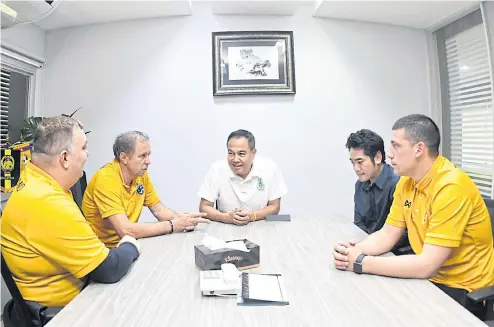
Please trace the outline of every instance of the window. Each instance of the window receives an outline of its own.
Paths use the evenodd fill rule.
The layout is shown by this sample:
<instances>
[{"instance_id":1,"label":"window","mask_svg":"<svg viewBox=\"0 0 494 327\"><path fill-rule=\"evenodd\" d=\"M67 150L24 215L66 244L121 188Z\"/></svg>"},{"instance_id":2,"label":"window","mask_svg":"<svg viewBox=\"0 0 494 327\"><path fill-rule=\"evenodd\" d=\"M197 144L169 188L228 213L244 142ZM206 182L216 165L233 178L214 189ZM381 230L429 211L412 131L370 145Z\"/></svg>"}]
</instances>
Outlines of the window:
<instances>
[{"instance_id":1,"label":"window","mask_svg":"<svg viewBox=\"0 0 494 327\"><path fill-rule=\"evenodd\" d=\"M7 140L10 145L19 141L22 127L24 121L27 117L28 113L29 93L29 76L4 68L1 68L1 112L0 131L1 143L6 144Z\"/></svg>"},{"instance_id":2,"label":"window","mask_svg":"<svg viewBox=\"0 0 494 327\"><path fill-rule=\"evenodd\" d=\"M0 98L0 119L1 117L0 124L0 141L3 145L7 141L8 133L8 114L9 94L10 76L10 72L4 69L1 69L1 78L0 87L1 91Z\"/></svg>"},{"instance_id":3,"label":"window","mask_svg":"<svg viewBox=\"0 0 494 327\"><path fill-rule=\"evenodd\" d=\"M492 73L485 27L483 23L480 11L476 11L436 32L438 46L443 112L443 136L444 142L443 153L454 163L461 167L472 179L477 185L482 195L487 198L494 198L494 119Z\"/></svg>"},{"instance_id":4,"label":"window","mask_svg":"<svg viewBox=\"0 0 494 327\"><path fill-rule=\"evenodd\" d=\"M0 106L0 140L2 147L8 146L7 141L11 144L15 143L20 140L20 133L25 119L34 114L36 78L38 71L42 64L34 60L7 49L2 44L1 51L1 65Z\"/></svg>"}]
</instances>

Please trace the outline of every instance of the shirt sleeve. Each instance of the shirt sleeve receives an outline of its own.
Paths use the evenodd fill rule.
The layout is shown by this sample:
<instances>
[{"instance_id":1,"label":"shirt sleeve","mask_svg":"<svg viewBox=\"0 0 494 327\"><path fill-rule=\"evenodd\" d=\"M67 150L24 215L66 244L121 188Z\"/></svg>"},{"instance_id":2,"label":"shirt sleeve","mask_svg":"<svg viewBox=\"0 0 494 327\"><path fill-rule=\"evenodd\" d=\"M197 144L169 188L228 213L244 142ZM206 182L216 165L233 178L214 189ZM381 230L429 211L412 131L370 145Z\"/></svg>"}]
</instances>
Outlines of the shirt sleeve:
<instances>
[{"instance_id":1,"label":"shirt sleeve","mask_svg":"<svg viewBox=\"0 0 494 327\"><path fill-rule=\"evenodd\" d=\"M82 278L98 267L108 256L109 250L105 246L98 238L88 223L75 203L63 198L53 199L46 199L52 203L40 213L46 215L52 222L49 228L39 225L48 220L44 219L37 220L32 219L28 228L29 232L29 244L33 249L47 258L61 266L78 278Z\"/></svg>"},{"instance_id":2,"label":"shirt sleeve","mask_svg":"<svg viewBox=\"0 0 494 327\"><path fill-rule=\"evenodd\" d=\"M392 196L392 202L390 210L386 220L386 223L393 226L401 228L406 228L406 223L403 211L403 204L401 200L403 191L403 186L404 180L400 179L396 185L396 187Z\"/></svg>"},{"instance_id":3,"label":"shirt sleeve","mask_svg":"<svg viewBox=\"0 0 494 327\"><path fill-rule=\"evenodd\" d=\"M428 244L449 247L459 247L463 233L473 211L473 204L467 193L459 185L453 184L448 184L440 189L436 196L433 198L431 208L431 215L429 218L429 225L426 233L424 242Z\"/></svg>"},{"instance_id":4,"label":"shirt sleeve","mask_svg":"<svg viewBox=\"0 0 494 327\"><path fill-rule=\"evenodd\" d=\"M286 195L287 191L287 188L284 179L280 170L276 164L274 168L272 180L270 184L268 187L269 189L268 200L271 201L278 199Z\"/></svg>"},{"instance_id":5,"label":"shirt sleeve","mask_svg":"<svg viewBox=\"0 0 494 327\"><path fill-rule=\"evenodd\" d=\"M117 184L110 176L100 175L95 182L93 190L93 199L99 211L102 218L107 218L113 215L118 214L126 214L125 209L122 202L120 185Z\"/></svg>"},{"instance_id":6,"label":"shirt sleeve","mask_svg":"<svg viewBox=\"0 0 494 327\"><path fill-rule=\"evenodd\" d=\"M199 197L213 203L218 199L219 195L219 183L216 172L215 168L211 167L207 173L205 177L198 193Z\"/></svg>"},{"instance_id":7,"label":"shirt sleeve","mask_svg":"<svg viewBox=\"0 0 494 327\"><path fill-rule=\"evenodd\" d=\"M144 206L148 207L152 207L160 202L160 200L156 191L147 172L146 171L145 182L145 195Z\"/></svg>"},{"instance_id":8,"label":"shirt sleeve","mask_svg":"<svg viewBox=\"0 0 494 327\"><path fill-rule=\"evenodd\" d=\"M356 225L367 233L369 233L368 232L362 217L359 211L358 210L358 204L357 204L359 200L358 198L359 194L358 192L359 188L359 183L358 180L355 184L354 199L354 224Z\"/></svg>"}]
</instances>

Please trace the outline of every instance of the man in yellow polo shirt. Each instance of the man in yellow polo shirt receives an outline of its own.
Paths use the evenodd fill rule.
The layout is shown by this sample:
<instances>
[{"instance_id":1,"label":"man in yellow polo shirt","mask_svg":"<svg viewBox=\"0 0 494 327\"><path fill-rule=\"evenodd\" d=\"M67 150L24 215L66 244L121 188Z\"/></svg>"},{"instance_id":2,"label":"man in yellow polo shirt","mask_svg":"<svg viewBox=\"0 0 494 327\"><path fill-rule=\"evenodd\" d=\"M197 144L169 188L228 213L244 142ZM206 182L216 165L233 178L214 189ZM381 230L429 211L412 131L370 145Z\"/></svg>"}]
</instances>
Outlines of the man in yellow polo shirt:
<instances>
[{"instance_id":1,"label":"man in yellow polo shirt","mask_svg":"<svg viewBox=\"0 0 494 327\"><path fill-rule=\"evenodd\" d=\"M100 241L84 218L79 208L72 198L70 189L82 175L84 165L88 157L86 136L81 123L69 117L52 117L44 120L38 127L34 137L31 163L27 164L19 181L4 209L1 221L1 236L2 254L24 299L36 308L35 304L47 307L62 307L68 304L81 290L88 277L94 281L105 283L116 283L128 270L133 261L138 258L138 246L135 239L128 238L121 243L117 249L108 250Z\"/></svg>"},{"instance_id":2,"label":"man in yellow polo shirt","mask_svg":"<svg viewBox=\"0 0 494 327\"><path fill-rule=\"evenodd\" d=\"M427 278L443 291L480 318L483 314L483 305L470 303L466 296L468 292L494 285L494 256L491 223L486 205L477 187L466 173L439 154L440 135L436 124L428 117L421 115L411 115L399 119L394 125L389 157L395 173L402 177L397 185L393 203L384 227L361 242L339 242L335 247L333 252L335 268L363 273L405 278ZM408 237L415 254L396 257L378 257L378 255L388 252L403 234L406 226L408 230Z\"/></svg>"},{"instance_id":3,"label":"man in yellow polo shirt","mask_svg":"<svg viewBox=\"0 0 494 327\"><path fill-rule=\"evenodd\" d=\"M200 223L209 223L208 219L201 218L206 216L206 213L178 214L166 207L160 200L154 188L147 171L150 164L150 157L151 151L148 135L138 131L131 131L119 135L113 144L114 160L98 170L88 185L83 198L82 209L87 220L97 235L107 247L112 248L116 246L122 237L129 235L135 238L141 238L179 232L191 231ZM153 223L138 223L143 207L148 207L159 222Z\"/></svg>"}]
</instances>

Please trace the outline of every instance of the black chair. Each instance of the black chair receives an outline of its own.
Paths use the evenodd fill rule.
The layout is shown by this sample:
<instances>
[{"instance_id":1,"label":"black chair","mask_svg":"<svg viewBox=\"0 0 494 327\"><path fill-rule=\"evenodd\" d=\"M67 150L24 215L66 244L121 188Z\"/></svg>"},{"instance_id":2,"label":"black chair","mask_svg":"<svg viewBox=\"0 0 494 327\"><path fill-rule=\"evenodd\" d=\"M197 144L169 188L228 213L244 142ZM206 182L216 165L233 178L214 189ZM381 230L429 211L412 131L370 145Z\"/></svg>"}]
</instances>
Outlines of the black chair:
<instances>
[{"instance_id":1,"label":"black chair","mask_svg":"<svg viewBox=\"0 0 494 327\"><path fill-rule=\"evenodd\" d=\"M81 210L82 212L82 202L85 190L86 190L87 185L86 174L83 170L83 174L79 181L71 187L71 190L74 200Z\"/></svg>"},{"instance_id":2,"label":"black chair","mask_svg":"<svg viewBox=\"0 0 494 327\"><path fill-rule=\"evenodd\" d=\"M13 298L7 302L4 308L3 315L3 322L6 327L32 327L33 325L31 320L31 316L29 308L26 302L23 298L12 276L11 272L2 255L1 258L1 274L10 293ZM15 304L18 315L14 316L14 312L13 309Z\"/></svg>"},{"instance_id":3,"label":"black chair","mask_svg":"<svg viewBox=\"0 0 494 327\"><path fill-rule=\"evenodd\" d=\"M486 311L485 313L484 322L489 326L494 326L494 286L491 286L474 291L469 293L467 296L473 303L485 302ZM492 230L494 237L494 200L489 199L485 199L485 202L488 209L492 225L493 225Z\"/></svg>"},{"instance_id":4,"label":"black chair","mask_svg":"<svg viewBox=\"0 0 494 327\"><path fill-rule=\"evenodd\" d=\"M44 326L60 312L64 307L46 307L34 302L24 300L14 280L11 272L7 264L2 255L1 256L1 275L12 297L12 299L7 302L4 308L2 317L4 327L37 327Z\"/></svg>"}]
</instances>

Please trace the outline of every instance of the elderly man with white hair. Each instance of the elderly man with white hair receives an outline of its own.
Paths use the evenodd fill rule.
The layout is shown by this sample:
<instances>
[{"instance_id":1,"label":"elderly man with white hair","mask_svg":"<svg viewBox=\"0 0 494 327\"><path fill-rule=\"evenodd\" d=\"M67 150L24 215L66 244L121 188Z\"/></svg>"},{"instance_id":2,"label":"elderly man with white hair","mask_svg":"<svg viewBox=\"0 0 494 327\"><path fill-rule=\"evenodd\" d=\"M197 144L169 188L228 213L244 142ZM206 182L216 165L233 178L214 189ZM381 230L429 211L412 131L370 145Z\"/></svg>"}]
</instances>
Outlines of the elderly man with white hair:
<instances>
[{"instance_id":1,"label":"elderly man with white hair","mask_svg":"<svg viewBox=\"0 0 494 327\"><path fill-rule=\"evenodd\" d=\"M136 238L141 238L194 230L199 223L209 223L209 219L204 219L205 213L193 213L187 214L177 213L165 206L160 200L148 173L148 168L151 163L150 159L151 149L149 138L146 134L139 131L130 131L118 135L113 146L114 159L98 170L89 183L83 198L82 209L86 218L95 232L108 248L114 248L123 236L129 235ZM143 208L147 206L158 221L151 223L138 222Z\"/></svg>"},{"instance_id":2,"label":"elderly man with white hair","mask_svg":"<svg viewBox=\"0 0 494 327\"><path fill-rule=\"evenodd\" d=\"M33 309L43 313L43 307L64 307L80 293L88 278L93 281L104 283L113 283L119 281L127 272L131 265L139 257L139 247L137 241L130 237L121 240L117 248L110 250L100 241L82 214L72 197L70 189L82 175L84 166L88 156L87 139L81 123L72 118L59 116L45 119L39 125L34 137L31 163L27 164L16 187L4 209L1 221L1 236L2 254L23 297ZM14 311L20 310L14 305Z\"/></svg>"}]
</instances>

